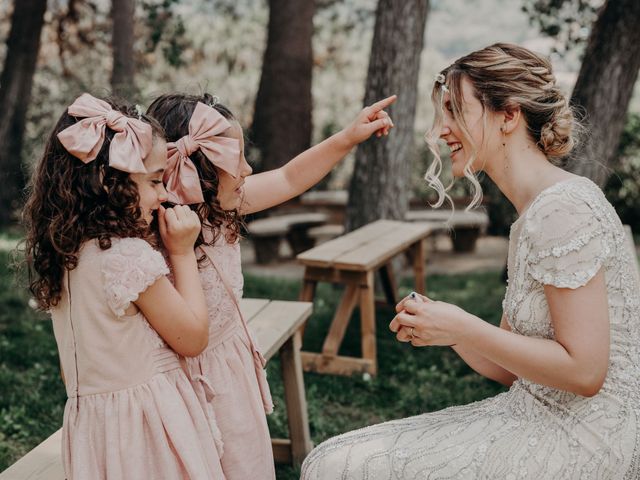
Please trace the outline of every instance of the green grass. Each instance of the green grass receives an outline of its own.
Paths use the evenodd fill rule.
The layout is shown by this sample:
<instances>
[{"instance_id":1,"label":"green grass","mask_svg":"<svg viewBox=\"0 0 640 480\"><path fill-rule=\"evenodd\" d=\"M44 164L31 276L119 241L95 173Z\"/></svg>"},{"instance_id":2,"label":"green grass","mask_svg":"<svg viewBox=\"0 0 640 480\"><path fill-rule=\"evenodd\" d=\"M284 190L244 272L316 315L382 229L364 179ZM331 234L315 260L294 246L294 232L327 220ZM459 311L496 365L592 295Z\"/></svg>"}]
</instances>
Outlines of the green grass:
<instances>
[{"instance_id":1,"label":"green grass","mask_svg":"<svg viewBox=\"0 0 640 480\"><path fill-rule=\"evenodd\" d=\"M360 375L345 377L305 373L305 384L312 438L315 444L344 431L388 420L440 409L455 404L462 404L481 399L501 391L501 387L475 374L448 348L416 348L397 342L387 326L394 314L390 307L378 307L376 316L379 374L375 378L365 379ZM60 427L66 395L59 376L58 358L50 322L46 315L36 313L27 305L28 295L24 288L16 285L8 268L9 254L0 251L0 404L0 472ZM499 321L503 291L499 272L491 273L428 277L429 295L433 298L452 302L494 323ZM318 289L314 311L305 333L304 349L319 351L342 291L322 283ZM246 276L245 296L293 300L297 298L301 281ZM267 367L276 410L268 419L273 436L287 436L287 425L279 363L276 356ZM348 328L341 354L359 355L360 351L357 311ZM299 470L281 465L277 471L279 480L299 479ZM401 282L401 295L407 294L411 288L410 282Z\"/></svg>"}]
</instances>

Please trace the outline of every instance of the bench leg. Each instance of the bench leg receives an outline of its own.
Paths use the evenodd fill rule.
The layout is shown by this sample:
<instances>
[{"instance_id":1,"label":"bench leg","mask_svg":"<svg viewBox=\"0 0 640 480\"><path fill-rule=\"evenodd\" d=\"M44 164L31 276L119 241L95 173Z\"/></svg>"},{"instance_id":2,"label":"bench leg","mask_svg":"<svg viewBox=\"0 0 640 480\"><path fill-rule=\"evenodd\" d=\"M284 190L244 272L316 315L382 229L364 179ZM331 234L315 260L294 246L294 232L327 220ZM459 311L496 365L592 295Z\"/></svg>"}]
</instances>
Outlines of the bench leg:
<instances>
[{"instance_id":1,"label":"bench leg","mask_svg":"<svg viewBox=\"0 0 640 480\"><path fill-rule=\"evenodd\" d=\"M358 299L358 286L355 284L348 284L337 309L326 338L325 339L322 350L323 355L332 357L337 355L340 346L344 337L346 329Z\"/></svg>"},{"instance_id":2,"label":"bench leg","mask_svg":"<svg viewBox=\"0 0 640 480\"><path fill-rule=\"evenodd\" d=\"M299 297L299 301L313 302L315 295L317 284L317 280L310 280L305 278L303 283L303 287L300 293ZM306 324L306 320L299 329L301 338L304 338L304 332Z\"/></svg>"},{"instance_id":3,"label":"bench leg","mask_svg":"<svg viewBox=\"0 0 640 480\"><path fill-rule=\"evenodd\" d=\"M307 408L302 369L302 364L300 356L301 342L300 332L298 331L284 343L280 350L280 355L285 397L287 412L291 445L291 458L294 464L300 465L312 448L312 443L310 437Z\"/></svg>"},{"instance_id":4,"label":"bench leg","mask_svg":"<svg viewBox=\"0 0 640 480\"><path fill-rule=\"evenodd\" d=\"M391 261L383 265L380 269L381 282L385 296L385 297L389 305L394 306L399 302L397 286L394 275L392 262Z\"/></svg>"},{"instance_id":5,"label":"bench leg","mask_svg":"<svg viewBox=\"0 0 640 480\"><path fill-rule=\"evenodd\" d=\"M361 324L362 346L362 356L364 360L369 362L371 366L368 372L374 375L377 373L376 348L375 309L374 272L370 271L366 273L366 283L360 287L360 306Z\"/></svg>"},{"instance_id":6,"label":"bench leg","mask_svg":"<svg viewBox=\"0 0 640 480\"><path fill-rule=\"evenodd\" d=\"M412 257L415 280L415 288L416 292L425 295L426 290L425 267L426 258L425 251L425 240L420 240L411 246Z\"/></svg>"}]
</instances>

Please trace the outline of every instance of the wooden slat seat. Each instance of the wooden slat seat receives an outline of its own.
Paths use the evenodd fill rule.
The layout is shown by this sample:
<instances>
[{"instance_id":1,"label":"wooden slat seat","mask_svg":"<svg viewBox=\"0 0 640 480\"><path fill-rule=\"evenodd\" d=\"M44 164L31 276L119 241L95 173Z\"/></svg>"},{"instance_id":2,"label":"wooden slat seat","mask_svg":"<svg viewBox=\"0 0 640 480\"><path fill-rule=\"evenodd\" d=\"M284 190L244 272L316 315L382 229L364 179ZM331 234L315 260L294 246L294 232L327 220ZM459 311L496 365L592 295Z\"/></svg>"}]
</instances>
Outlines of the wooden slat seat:
<instances>
[{"instance_id":1,"label":"wooden slat seat","mask_svg":"<svg viewBox=\"0 0 640 480\"><path fill-rule=\"evenodd\" d=\"M300 328L310 315L312 310L312 304L307 302L273 301L262 299L242 299L241 309L255 338L257 345L267 360L279 352L289 427L290 439L272 439L275 462L300 464L312 448L309 430L307 409L300 354L301 342ZM61 428L0 474L0 480L65 480L61 455Z\"/></svg>"}]
</instances>

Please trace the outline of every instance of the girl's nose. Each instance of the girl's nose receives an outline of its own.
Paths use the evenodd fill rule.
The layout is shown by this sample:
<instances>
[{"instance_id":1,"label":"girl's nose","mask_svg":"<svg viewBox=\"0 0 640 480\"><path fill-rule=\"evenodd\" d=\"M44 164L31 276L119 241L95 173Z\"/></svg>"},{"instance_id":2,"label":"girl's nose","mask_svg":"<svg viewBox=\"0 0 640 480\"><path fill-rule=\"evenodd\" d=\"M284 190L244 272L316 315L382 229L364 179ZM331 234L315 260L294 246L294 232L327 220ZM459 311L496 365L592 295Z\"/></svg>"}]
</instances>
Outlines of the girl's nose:
<instances>
[{"instance_id":1,"label":"girl's nose","mask_svg":"<svg viewBox=\"0 0 640 480\"><path fill-rule=\"evenodd\" d=\"M159 186L158 198L161 203L165 202L168 198L168 194L166 188L164 184L163 184Z\"/></svg>"},{"instance_id":2,"label":"girl's nose","mask_svg":"<svg viewBox=\"0 0 640 480\"><path fill-rule=\"evenodd\" d=\"M447 136L451 134L451 129L447 125L443 125L441 129L440 138L446 137Z\"/></svg>"},{"instance_id":3,"label":"girl's nose","mask_svg":"<svg viewBox=\"0 0 640 480\"><path fill-rule=\"evenodd\" d=\"M243 154L242 158L241 173L240 173L242 177L246 177L252 174L253 171L251 166L248 163Z\"/></svg>"}]
</instances>

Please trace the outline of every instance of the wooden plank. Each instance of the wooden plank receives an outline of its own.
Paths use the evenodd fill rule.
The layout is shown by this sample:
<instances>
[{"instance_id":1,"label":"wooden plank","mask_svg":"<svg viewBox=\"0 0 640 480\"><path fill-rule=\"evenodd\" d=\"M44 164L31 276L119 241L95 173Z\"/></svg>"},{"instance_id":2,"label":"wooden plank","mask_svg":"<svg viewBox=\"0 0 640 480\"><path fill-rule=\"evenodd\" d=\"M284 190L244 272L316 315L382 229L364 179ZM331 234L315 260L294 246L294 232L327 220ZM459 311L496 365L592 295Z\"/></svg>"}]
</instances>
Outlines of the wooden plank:
<instances>
[{"instance_id":1,"label":"wooden plank","mask_svg":"<svg viewBox=\"0 0 640 480\"><path fill-rule=\"evenodd\" d=\"M303 265L326 266L331 265L336 258L358 248L363 244L370 242L380 236L393 231L402 222L398 222L387 220L378 220L353 231L347 234L322 244L314 248L300 254L296 257Z\"/></svg>"},{"instance_id":2,"label":"wooden plank","mask_svg":"<svg viewBox=\"0 0 640 480\"><path fill-rule=\"evenodd\" d=\"M282 346L280 352L281 366L290 439L291 443L291 460L296 465L300 465L311 450L312 446L310 434L301 358L300 356L301 342L300 332L296 331Z\"/></svg>"},{"instance_id":3,"label":"wooden plank","mask_svg":"<svg viewBox=\"0 0 640 480\"><path fill-rule=\"evenodd\" d=\"M253 333L256 340L257 346L267 360L271 358L285 342L306 320L310 315L312 311L312 303L308 302L286 301L271 301L260 313L248 321L248 326ZM255 321L259 318L259 322Z\"/></svg>"},{"instance_id":4,"label":"wooden plank","mask_svg":"<svg viewBox=\"0 0 640 480\"><path fill-rule=\"evenodd\" d=\"M343 340L350 318L358 299L359 289L357 285L351 284L347 285L333 319L328 333L323 344L322 353L325 355L333 356L337 355L340 346Z\"/></svg>"},{"instance_id":5,"label":"wooden plank","mask_svg":"<svg viewBox=\"0 0 640 480\"><path fill-rule=\"evenodd\" d=\"M311 266L306 266L304 276L305 281L309 280L335 283L348 284L346 283L366 284L366 272L336 270L332 268L328 268Z\"/></svg>"},{"instance_id":6,"label":"wooden plank","mask_svg":"<svg viewBox=\"0 0 640 480\"><path fill-rule=\"evenodd\" d=\"M58 430L32 450L0 474L0 480L64 480L65 478L61 455L61 449L62 429Z\"/></svg>"},{"instance_id":7,"label":"wooden plank","mask_svg":"<svg viewBox=\"0 0 640 480\"><path fill-rule=\"evenodd\" d=\"M411 248L412 256L411 254L414 272L415 282L415 291L423 295L426 295L426 282L425 275L426 251L425 240L421 240L415 243Z\"/></svg>"},{"instance_id":8,"label":"wooden plank","mask_svg":"<svg viewBox=\"0 0 640 480\"><path fill-rule=\"evenodd\" d=\"M272 449L275 463L288 464L292 463L291 446L291 441L288 439L272 439Z\"/></svg>"},{"instance_id":9,"label":"wooden plank","mask_svg":"<svg viewBox=\"0 0 640 480\"><path fill-rule=\"evenodd\" d=\"M375 376L377 372L376 345L375 303L374 280L374 273L372 271L368 273L368 286L360 288L360 307L361 327L362 357L372 363L372 369L368 372Z\"/></svg>"},{"instance_id":10,"label":"wooden plank","mask_svg":"<svg viewBox=\"0 0 640 480\"><path fill-rule=\"evenodd\" d=\"M416 223L410 224L401 222L397 222L399 224L393 231L379 237L341 256L334 259L333 264L334 268L338 269L367 271L379 267L391 258L405 250L410 245L420 240L427 238L433 231L433 226L429 224Z\"/></svg>"},{"instance_id":11,"label":"wooden plank","mask_svg":"<svg viewBox=\"0 0 640 480\"><path fill-rule=\"evenodd\" d=\"M396 285L395 275L393 270L393 266L391 260L382 266L379 271L381 279L382 286L388 305L395 306L399 302L397 284Z\"/></svg>"},{"instance_id":12,"label":"wooden plank","mask_svg":"<svg viewBox=\"0 0 640 480\"><path fill-rule=\"evenodd\" d=\"M368 373L374 375L376 372L375 363L370 360L361 358L342 356L329 357L325 356L320 353L315 353L302 351L300 353L304 371L309 371L324 374L340 375L349 376L355 373Z\"/></svg>"},{"instance_id":13,"label":"wooden plank","mask_svg":"<svg viewBox=\"0 0 640 480\"><path fill-rule=\"evenodd\" d=\"M242 298L240 302L240 309L246 321L249 323L251 319L259 313L263 309L269 304L270 300L266 299Z\"/></svg>"}]
</instances>

